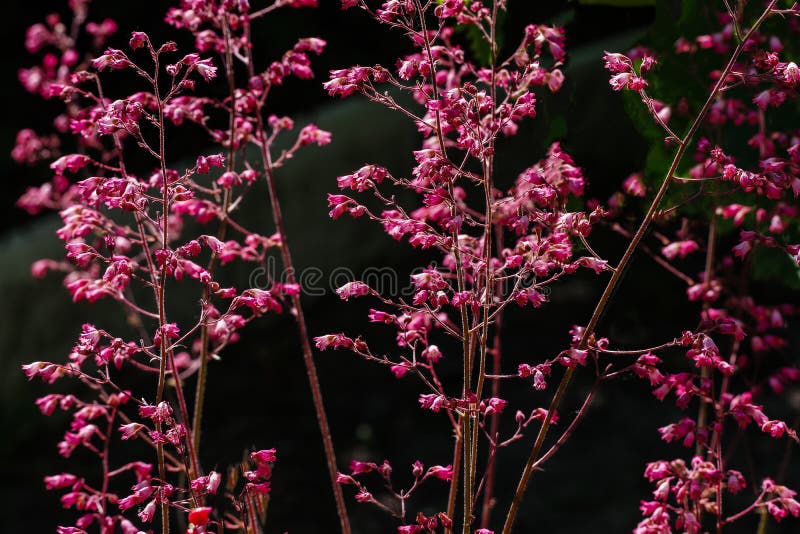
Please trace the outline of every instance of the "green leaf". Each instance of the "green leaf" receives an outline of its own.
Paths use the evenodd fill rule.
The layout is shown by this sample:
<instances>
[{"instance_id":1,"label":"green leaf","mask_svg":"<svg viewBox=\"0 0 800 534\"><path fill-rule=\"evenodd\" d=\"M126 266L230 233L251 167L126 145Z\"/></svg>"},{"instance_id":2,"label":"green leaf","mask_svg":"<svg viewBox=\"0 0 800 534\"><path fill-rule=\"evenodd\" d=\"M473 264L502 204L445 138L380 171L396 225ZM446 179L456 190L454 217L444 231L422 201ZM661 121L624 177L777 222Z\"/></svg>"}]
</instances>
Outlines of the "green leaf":
<instances>
[{"instance_id":1,"label":"green leaf","mask_svg":"<svg viewBox=\"0 0 800 534\"><path fill-rule=\"evenodd\" d=\"M781 283L791 289L800 289L800 269L795 261L783 250L774 248L758 247L753 251L752 266L752 274L755 281L772 284Z\"/></svg>"},{"instance_id":2,"label":"green leaf","mask_svg":"<svg viewBox=\"0 0 800 534\"><path fill-rule=\"evenodd\" d=\"M468 43L469 48L477 62L483 66L488 66L491 62L491 49L478 28L472 25L460 25L456 27L456 31L464 35Z\"/></svg>"},{"instance_id":3,"label":"green leaf","mask_svg":"<svg viewBox=\"0 0 800 534\"><path fill-rule=\"evenodd\" d=\"M478 27L469 24L467 25L460 25L456 26L456 31L463 34L466 38L469 47L475 59L480 65L488 67L491 63L491 48L487 42L483 34ZM496 35L498 48L502 49L504 39L503 24L505 20L505 11L498 11L497 22L497 28Z\"/></svg>"}]
</instances>

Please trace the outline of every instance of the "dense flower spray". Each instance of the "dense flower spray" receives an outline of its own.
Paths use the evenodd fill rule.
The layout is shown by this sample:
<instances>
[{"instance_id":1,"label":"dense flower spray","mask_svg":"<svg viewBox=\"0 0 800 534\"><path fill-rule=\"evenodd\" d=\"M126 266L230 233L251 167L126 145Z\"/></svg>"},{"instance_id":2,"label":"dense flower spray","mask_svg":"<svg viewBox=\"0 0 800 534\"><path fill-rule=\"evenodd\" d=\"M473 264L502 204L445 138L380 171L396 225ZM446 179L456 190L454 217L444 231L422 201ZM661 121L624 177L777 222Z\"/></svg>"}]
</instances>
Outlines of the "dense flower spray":
<instances>
[{"instance_id":1,"label":"dense flower spray","mask_svg":"<svg viewBox=\"0 0 800 534\"><path fill-rule=\"evenodd\" d=\"M259 71L250 41L250 23L281 7L314 7L317 3L277 1L265 9L252 10L247 0L226 1L185 0L166 14L166 22L176 28L192 31L197 51L179 54L175 42L153 43L145 32L132 32L126 50L105 47L118 26L112 21L88 22L89 1L71 1L72 21L62 21L56 14L30 28L25 42L30 53L42 53L42 65L19 71L25 89L65 103L64 112L53 121L57 135L43 137L27 129L19 133L12 157L24 164L52 160L53 181L28 190L17 204L31 213L57 209L64 224L57 233L67 249L64 261L41 260L32 267L35 277L59 270L74 301L116 300L136 330L127 334L112 333L87 323L65 363L37 362L24 366L25 375L52 383L67 376L85 384L85 390L73 395L49 394L36 402L47 416L57 409L72 412L72 421L57 449L66 458L83 448L96 458L102 470L88 475L65 473L45 479L49 489L64 490L63 504L80 512L73 526L59 526L59 532L79 533L95 525L103 532L139 532L158 517L163 533L176 521L195 533L232 529L258 533L263 522L275 450L258 451L228 474L203 470L200 453L203 405L209 362L238 339L243 326L262 315L291 309L297 318L304 347L309 347L295 280L275 282L266 290L226 285L223 266L232 262L263 264L271 251L282 253L287 267L292 267L274 184L276 170L305 146L329 144L330 134L309 124L296 133L296 143L278 154L272 154L273 141L295 129L289 117L264 116L264 106L271 89L289 77L312 78L311 57L321 53L326 42L314 37L303 38L281 58ZM267 180L275 225L274 233L262 235L237 222L237 209L257 179ZM189 124L200 126L221 151L193 155L192 163L183 165L166 153L167 137ZM180 306L196 306L196 323L180 325L170 320L171 287L181 284L195 289L197 298ZM309 349L305 352L334 482L333 450ZM155 455L115 466L111 462L131 439L145 442ZM106 92L103 79L122 74L132 75L134 92L114 96ZM203 97L204 86L221 78L229 90L223 98ZM76 47L86 33L93 37L94 51L85 55ZM152 388L135 390L128 384L142 385L137 375L152 377ZM246 86L237 86L236 71L246 73ZM257 147L260 158L245 159L249 147ZM193 407L187 396L192 381L196 395ZM342 529L349 531L342 504Z\"/></svg>"},{"instance_id":2,"label":"dense flower spray","mask_svg":"<svg viewBox=\"0 0 800 534\"><path fill-rule=\"evenodd\" d=\"M799 441L794 428L782 420L769 417L758 399L783 392L786 385L798 380L800 373L781 353L787 342L787 324L797 313L796 305L789 303L760 303L749 294L747 284L753 276L754 266L746 260L758 248L780 248L797 262L791 229L800 187L800 168L796 154L800 143L796 129L788 128L768 108L789 107L796 94L795 64L780 57L784 49L778 35L769 33L783 29L784 24L771 24L769 19L788 20L791 32L796 30L798 7L783 11L770 1L758 14L730 4L717 16L721 28L715 33L680 39L674 45L677 56L719 55L728 60L724 70L711 73L711 94L689 130L701 137L694 143L673 133L674 123L685 125L692 115L686 98L667 106L647 94L649 72L656 62L652 52L639 46L627 55L607 53L605 58L613 89L637 90L666 137L666 142L694 152L694 163L671 169L663 185L671 184L683 198L658 212L654 220L666 233L674 232L674 238L657 232L662 254L653 256L672 274L687 283L686 298L700 305L697 330L684 332L670 343L640 353L631 370L649 382L658 400L672 399L685 414L680 420L657 429L666 442L677 441L694 452L690 457L650 462L644 476L655 485L652 499L641 502L643 518L635 533L722 531L724 527L755 511L761 513L761 532L769 515L778 521L789 515L800 516L796 493L768 478L747 480L731 459L742 435L750 428L773 437ZM687 256L704 253L703 271L692 277L683 271ZM675 351L669 347L680 347L692 367L667 365L663 356ZM749 485L755 497L734 506L725 503ZM625 195L640 195L641 177L633 176L625 184ZM681 207L690 201L702 207L701 215L681 216ZM734 125L737 134L751 135L743 148L725 128ZM615 197L624 212L624 193ZM732 243L731 249L720 248L721 243ZM626 229L616 226L623 235L630 235Z\"/></svg>"},{"instance_id":3,"label":"dense flower spray","mask_svg":"<svg viewBox=\"0 0 800 534\"><path fill-rule=\"evenodd\" d=\"M521 172L507 190L500 189L494 175L495 142L516 133L520 122L536 116L536 91L556 92L562 86L565 36L562 28L539 25L527 25L518 46L506 57L501 57L495 34L498 14L505 3L449 2L439 3L387 2L374 12L365 2L345 3L360 7L383 24L403 30L417 51L398 60L396 68L355 67L333 71L325 87L332 96L346 96L357 92L411 118L423 135L422 147L413 154L416 164L410 178L397 177L375 163L337 179L342 194L329 194L330 216L365 216L381 224L392 238L406 241L414 248L439 250L441 262L424 266L410 280L416 290L410 301L381 294L359 281L339 288L342 299L365 296L376 299L380 306L370 311L369 320L396 329L398 350L394 355L376 354L364 339L333 334L316 338L319 348L348 348L365 359L386 365L395 376L416 375L425 387L418 400L422 409L446 413L455 438L454 456L446 469L450 494L436 517L406 516L406 504L419 484L432 477L415 463L415 482L411 489L393 493L399 502L388 509L401 520L400 532L431 532L439 525L452 532L457 512L456 500L462 494L462 532L471 532L476 521L486 528L493 503L494 468L497 450L519 440L527 429L548 427L555 419L555 412L539 406L514 413L498 395L501 375L500 326L506 306L539 308L547 302L548 286L583 267L599 273L612 269L587 246L580 251L593 226L605 217L603 207L572 211L586 184L581 170L557 142L551 146L545 158ZM532 380L536 389L545 390L554 368L572 369L590 364L597 353L578 346L581 331L577 329L574 345L552 358L533 364L521 363L515 376ZM490 50L488 66L477 64L455 43L455 25L469 26L479 34ZM436 367L443 358L461 358L464 377L459 387L441 382ZM358 486L357 500L388 507L374 499L355 476L375 469L356 462L340 481ZM406 189L419 197L418 208L405 208L390 189ZM498 418L506 413L517 419L517 430L507 437L498 433ZM458 341L461 353L443 354L439 347L448 336ZM349 192L373 194L380 208L371 208ZM402 93L412 94L417 107L400 104ZM480 450L487 456L484 473L478 472Z\"/></svg>"},{"instance_id":4,"label":"dense flower spray","mask_svg":"<svg viewBox=\"0 0 800 534\"><path fill-rule=\"evenodd\" d=\"M654 462L645 474L658 485L654 500L641 503L645 519L635 532L699 532L705 523L720 530L753 510L766 508L777 520L800 511L792 491L767 479L756 499L740 513L723 508L723 492L737 493L746 484L742 473L727 466L722 447L728 420L754 426L773 437L798 438L785 422L769 418L751 396L762 390L758 382L735 394L733 377L753 369L742 353L746 333L755 354L784 346L779 330L796 311L793 305L764 306L726 286L722 271L736 270L731 258L715 254L717 217L743 217L752 210L761 225L780 235L795 210L782 199L798 193L797 135L764 131L763 109L781 104L795 91L797 66L761 48L772 40L758 29L770 17L798 15L797 8L780 11L772 1L749 22L741 6L721 18L726 27L718 36L697 38L700 48L713 41L728 60L724 70L714 72L707 100L696 110L678 106L682 119L670 121L675 107L650 97L648 78L659 62L651 51L640 48L627 55L607 52L604 58L612 90L638 93L655 126L662 129L667 146L677 147L639 227L629 230L616 220L624 211L625 197L648 197L648 187L640 175L630 176L605 208L595 204L575 209L586 185L582 171L556 143L543 160L522 171L509 189L503 190L495 173L495 144L516 132L519 121L535 117L536 91L558 91L563 79L564 33L560 28L528 25L519 45L503 57L497 42L497 20L506 2L391 1L374 10L367 1L343 1L343 7L358 7L382 24L403 31L417 51L398 59L395 68L360 66L333 71L325 87L333 97L357 93L409 117L424 136L411 177L400 177L374 163L337 179L341 193L328 195L331 216L366 217L379 223L390 236L419 249L437 249L442 255L439 263L423 265L410 279L416 291L410 300L385 295L359 281L339 288L341 298L366 297L376 301L368 320L395 329L398 349L387 355L373 351L365 339L340 333L315 338L320 349L341 348L388 367L396 377L417 376L424 391L418 398L421 409L446 413L456 443L448 466L449 494L436 516L409 515L407 504L417 486L431 476L416 462L411 489L395 491L389 466L355 462L340 481L357 487L356 501L381 507L399 519L398 532L452 532L459 522L461 532L490 532L497 450L519 440L529 430L539 429L502 528L510 533L531 475L559 449L585 414L598 386L628 373L648 379L658 399L674 394L679 408L697 407L697 416L659 429L663 439L698 448L691 461ZM687 298L704 303L697 327L653 348L620 351L594 333L621 275L636 250L650 248L642 241L654 223L664 224L679 207L660 209L670 184L700 184L701 196L713 182L730 183L779 202L768 209L734 205L711 206L711 217L685 225L674 240L661 235L663 252L655 258L668 272L689 283ZM509 374L501 353L502 315L508 305L538 308L547 304L547 286L583 267L612 275L587 325L572 329L572 342L557 355L537 362L515 363L517 374ZM756 124L761 110L761 132L749 143L761 150L757 171L738 168L733 158L704 138L694 142L695 135L721 119ZM577 413L548 450L542 447L575 372L595 372L597 381ZM500 379L531 379L536 390L550 391L551 377L561 375L548 405L517 409L498 396ZM610 225L630 242L616 266L596 254L588 242L593 225ZM469 27L490 51L485 65L473 61L454 41L454 29ZM797 257L797 246L747 230L733 252L742 258L755 244L782 248ZM378 470L397 503L377 502L361 478ZM705 249L706 268L696 281L672 264ZM441 381L436 366L444 357L462 360L461 385ZM693 366L672 371L657 354L681 348ZM798 377L797 369L785 365L767 379L777 390ZM754 97L755 112L734 95L736 87L771 86ZM687 179L677 175L687 151L695 150L698 162ZM518 429L507 437L499 434L497 420L514 414ZM412 192L418 199L413 207L402 206L392 188ZM446 338L458 340L461 350L442 354ZM705 244L693 234L702 226L711 228ZM377 202L368 203L353 193L371 194ZM403 104L402 94L412 94L415 104ZM725 337L727 353L714 340ZM678 121L686 134L674 133Z\"/></svg>"}]
</instances>

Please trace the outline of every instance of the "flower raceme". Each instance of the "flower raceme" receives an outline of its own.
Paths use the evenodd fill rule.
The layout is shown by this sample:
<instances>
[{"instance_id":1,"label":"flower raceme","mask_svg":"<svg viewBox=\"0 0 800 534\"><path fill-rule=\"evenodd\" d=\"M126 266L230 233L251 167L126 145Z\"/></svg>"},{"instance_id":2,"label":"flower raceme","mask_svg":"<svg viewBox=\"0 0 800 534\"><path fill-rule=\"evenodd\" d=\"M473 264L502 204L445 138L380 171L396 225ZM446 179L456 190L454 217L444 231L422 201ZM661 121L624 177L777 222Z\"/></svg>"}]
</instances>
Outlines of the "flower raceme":
<instances>
[{"instance_id":1,"label":"flower raceme","mask_svg":"<svg viewBox=\"0 0 800 534\"><path fill-rule=\"evenodd\" d=\"M779 248L793 257L794 245L784 240L788 220L796 211L790 203L800 191L797 166L791 163L797 148L797 137L781 130L764 114L769 107L781 107L795 86L795 66L781 58L783 47L778 36L755 28L776 12L774 2L767 5L757 23L745 33L739 8L720 15L723 27L718 33L697 36L693 41L681 37L675 44L675 54L698 56L708 52L730 58L729 71L714 73L715 87L705 107L707 113L695 122L701 139L690 146L691 137L679 138L668 124L673 110L686 109L686 100L669 105L649 97L645 77L658 76L654 52L640 47L627 54L607 53L604 57L614 90L628 89L637 91L670 144L679 143L694 151L694 164L685 171L685 177L674 174L666 178L687 191L699 185L699 196L707 197L705 218L683 218L697 229L678 229L673 237L663 236L659 261L687 283L687 300L703 303L698 331L683 333L666 346L681 346L696 370L668 372L662 360L649 351L638 359L633 369L638 376L648 380L656 397L663 400L672 394L678 408L697 411L659 429L663 440L695 448L690 467L684 459L650 463L644 475L656 485L653 501L642 501L643 519L634 531L640 534L678 530L691 533L705 531L709 518L715 522L718 530L754 511L764 510L777 520L800 513L791 490L783 488L773 495L769 478L762 483L762 492L741 512L722 515L725 493L736 494L748 484L741 472L726 468L736 444L725 441L725 429L732 421L741 433L748 427L774 438L786 437L798 441L784 421L769 418L753 399L770 390L781 394L788 377L783 366L760 372L766 353L781 360L787 317L797 314L794 304L761 304L734 281L752 276L751 269L736 261L751 256L758 248ZM714 243L723 239L719 220L729 220L737 230L738 242L730 250L716 251ZM743 153L732 156L725 144L736 127L735 135L752 135L746 144L756 153L754 159ZM705 270L694 279L684 274L685 259L698 253L705 254ZM629 179L623 186L624 196L639 196L641 188L632 186ZM735 163L742 160L758 161L755 169ZM660 223L664 230L672 226L668 217ZM750 480L757 489L759 480Z\"/></svg>"},{"instance_id":2,"label":"flower raceme","mask_svg":"<svg viewBox=\"0 0 800 534\"><path fill-rule=\"evenodd\" d=\"M269 291L226 286L220 269L231 262L259 263L284 244L280 233L262 235L241 225L236 209L257 179L279 168L303 147L328 145L332 135L311 124L301 128L290 148L270 156L275 139L291 135L295 123L288 117L261 117L269 89L290 77L312 78L311 57L321 53L326 43L315 37L303 38L262 73L253 69L249 15L261 16L246 0L215 2L185 0L169 10L165 20L174 27L191 31L198 50L180 53L175 42L154 43L145 31L132 32L126 49L108 47L108 40L119 29L113 21L87 22L89 2L70 2L74 34L68 34L70 23L55 14L29 29L25 43L31 53L43 54L42 66L20 71L20 79L27 91L64 103L64 112L53 121L57 135L39 135L28 129L19 133L13 155L20 163L50 162L53 181L27 191L17 204L30 213L57 210L63 223L56 233L67 251L64 261L42 260L32 267L36 277L59 271L74 301L114 300L135 331L116 334L87 323L65 363L36 362L22 367L27 376L50 383L70 377L86 387L71 395L49 394L36 401L45 416L60 410L71 413L71 423L57 449L64 458L82 451L97 459L101 481L86 483L99 475L65 473L45 478L47 489L66 491L61 503L79 512L73 524L59 526L59 532L83 533L95 526L106 532L133 533L148 529L159 518L163 532L169 531L170 517L179 515L192 533L217 532L227 528L254 531L269 492L274 449L257 451L222 484L223 474L203 469L198 451L207 362L238 340L243 327L264 314L282 312L300 290L296 283L275 284ZM205 132L217 150L184 156L187 167L165 156L166 139L190 123ZM179 283L195 291L196 322L182 324L167 317L166 296ZM130 93L111 96L103 82L118 71L128 71L135 77ZM152 388L134 392L120 387L138 373L152 380ZM244 158L251 145L268 154L269 170ZM203 96L222 77L230 83L227 96ZM151 458L130 460L133 440L152 450ZM315 7L316 1L279 1L274 7ZM195 406L189 406L186 384L197 378ZM93 50L78 50L85 33L92 37ZM237 87L236 70L248 73L244 87ZM211 498L220 492L226 496L221 501Z\"/></svg>"},{"instance_id":3,"label":"flower raceme","mask_svg":"<svg viewBox=\"0 0 800 534\"><path fill-rule=\"evenodd\" d=\"M342 299L370 298L383 306L369 309L369 321L395 330L398 350L392 355L375 353L366 340L337 334L316 337L318 349L345 348L367 360L383 365L397 378L420 377L427 388L418 398L421 408L446 416L456 435L464 436L450 465L462 465L464 481L475 479L477 441L469 442L477 425L488 428L507 412L507 401L475 384L487 381L486 362L489 338L500 334L492 324L508 305L539 307L546 303L548 285L584 267L599 274L609 269L606 261L593 255L581 256L577 249L604 216L603 208L568 212L567 205L579 206L586 184L582 171L558 143L553 143L543 159L520 172L517 179L502 190L493 177L495 144L517 133L520 122L536 117L536 91L558 92L563 82L564 34L561 28L538 25L527 26L519 44L509 57L487 66L475 65L453 39L455 24L474 26L487 38L496 22L496 10L477 2L448 1L435 5L410 2L386 2L373 13L378 22L403 28L416 51L399 59L396 68L358 66L334 70L324 87L334 98L357 94L411 117L423 137L420 148L413 153L415 165L409 177L396 176L390 169L372 163L336 180L341 193L329 194L330 217L365 217L379 224L392 239L406 241L412 248L434 250L442 257L437 265L423 265L410 279L415 292L408 302L379 292L356 280L336 290ZM358 463L351 476L340 475L340 483L356 485L356 501L375 505L400 519L399 532L428 532L431 527L424 517L406 518L409 489L393 493L397 506L389 507L375 498L365 483L355 479L369 463ZM446 336L459 340L476 367L464 369L461 395L440 380L437 369L445 359L438 345ZM574 348L519 375L532 378L536 390L544 390L552 365L583 366L590 362L590 351ZM484 448L492 459L497 449L517 440L538 422L556 417L540 406L517 418L517 431L506 438L490 433ZM417 195L419 207L407 208L396 200L401 189ZM393 97L395 91L410 91L419 107L404 107ZM439 520L453 521L457 514L454 502L438 512ZM344 2L343 7L367 7L365 2ZM465 488L468 502L473 500L473 486ZM373 195L375 208L359 197ZM459 481L450 468L446 481ZM500 354L494 356L499 371ZM495 235L510 236L496 241Z\"/></svg>"}]
</instances>

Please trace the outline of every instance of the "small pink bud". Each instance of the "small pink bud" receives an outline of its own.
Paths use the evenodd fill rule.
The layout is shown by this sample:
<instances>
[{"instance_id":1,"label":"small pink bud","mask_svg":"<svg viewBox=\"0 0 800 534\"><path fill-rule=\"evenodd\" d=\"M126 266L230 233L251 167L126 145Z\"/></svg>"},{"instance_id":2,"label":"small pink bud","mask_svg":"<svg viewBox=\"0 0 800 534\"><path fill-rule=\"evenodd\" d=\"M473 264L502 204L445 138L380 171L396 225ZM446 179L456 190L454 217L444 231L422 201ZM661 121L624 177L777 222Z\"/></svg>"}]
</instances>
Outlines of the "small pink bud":
<instances>
[{"instance_id":1,"label":"small pink bud","mask_svg":"<svg viewBox=\"0 0 800 534\"><path fill-rule=\"evenodd\" d=\"M149 39L147 35L143 32L133 31L129 43L129 44L132 49L138 49L144 47L147 43Z\"/></svg>"}]
</instances>

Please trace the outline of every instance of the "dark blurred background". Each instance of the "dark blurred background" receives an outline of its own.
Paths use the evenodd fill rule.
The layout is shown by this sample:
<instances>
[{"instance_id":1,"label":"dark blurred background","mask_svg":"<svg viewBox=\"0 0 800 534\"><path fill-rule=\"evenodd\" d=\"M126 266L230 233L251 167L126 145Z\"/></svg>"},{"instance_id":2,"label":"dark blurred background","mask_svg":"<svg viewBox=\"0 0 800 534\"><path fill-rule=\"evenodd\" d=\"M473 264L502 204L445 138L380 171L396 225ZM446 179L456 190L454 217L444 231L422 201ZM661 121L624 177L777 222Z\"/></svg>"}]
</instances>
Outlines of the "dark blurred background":
<instances>
[{"instance_id":1,"label":"dark blurred background","mask_svg":"<svg viewBox=\"0 0 800 534\"><path fill-rule=\"evenodd\" d=\"M23 47L24 30L57 7L56 2L6 4L3 67L5 102L0 139L5 190L0 217L2 227L0 352L3 443L0 532L51 532L61 517L57 493L45 493L41 477L76 468L90 457L77 454L68 462L57 455L55 446L68 420L60 415L44 418L32 402L47 389L24 380L19 365L34 360L62 360L69 351L83 322L94 321L111 330L126 328L114 318L113 304L73 305L56 275L38 282L29 277L29 264L41 257L62 257L62 246L53 233L59 222L53 214L31 217L13 206L26 187L49 179L46 167L22 168L8 158L17 131L24 127L47 130L52 106L24 92L16 81L16 70L31 63ZM414 127L400 117L357 98L334 103L320 87L329 69L353 65L391 64L407 47L401 35L381 29L357 11L341 12L336 1L323 0L317 10L285 10L256 26L255 45L264 67L302 36L318 36L328 41L326 52L314 62L317 81L287 83L271 100L271 113L294 115L299 126L311 120L334 134L331 146L306 151L281 171L279 179L289 234L298 268L317 267L327 274L337 268L391 267L405 273L424 260L365 221L328 220L324 193L335 190L335 178L369 162L380 163L401 176L410 170L419 139ZM221 468L239 460L248 447L279 449L266 532L334 532L337 522L292 318L272 315L257 322L212 365L204 428L203 463ZM559 139L584 171L590 185L588 196L604 201L629 174L644 167L647 146L626 114L621 96L610 92L601 59L603 50L625 51L644 39L657 19L670 19L669 1L656 8L647 2L593 2L512 0L502 33L513 42L529 22L566 25L568 57L564 89L554 98L541 97L538 116L499 148L499 176L509 184L519 171L541 158L550 142ZM673 422L677 412L670 404L656 401L639 381L617 381L602 388L584 424L550 464L533 479L518 522L518 532L615 533L630 531L639 519L638 503L652 491L641 475L646 461L688 455L682 448L662 444L654 428ZM410 481L410 465L416 458L428 464L448 463L452 449L446 417L417 409L418 385L412 378L397 381L382 367L374 367L342 351L316 355L341 469L352 459L392 462L400 487ZM636 346L659 343L696 324L697 308L678 298L663 303L655 299L685 291L681 282L667 277L646 257L637 258L599 331L619 345ZM553 288L551 304L537 312L510 310L504 328L505 372L513 372L518 364L552 356L568 344L571 324L586 323L606 278L580 274ZM123 48L130 30L147 31L157 41L176 36L160 19L171 1L119 2L95 0L90 19L114 17L123 29L110 43ZM366 326L367 303L344 303L332 294L305 300L312 335L341 331L381 339L387 332ZM532 435L501 452L494 526L506 509L532 440ZM748 440L735 459L745 474L760 478L782 459L760 439ZM377 510L353 502L346 487L354 528L361 533L395 532L394 523ZM242 212L248 226L272 233L265 191L256 187ZM515 381L501 392L512 408L545 405L547 397ZM617 259L626 244L617 236L599 229L591 241L603 256ZM564 419L573 414L592 380L589 372L579 377L562 410ZM171 154L193 158L204 139L189 132L171 144ZM731 532L754 532L754 523L745 521ZM458 382L454 370L444 366L444 379ZM437 492L443 508L446 489ZM246 278L246 268L231 273ZM797 481L796 466L788 473Z\"/></svg>"}]
</instances>

